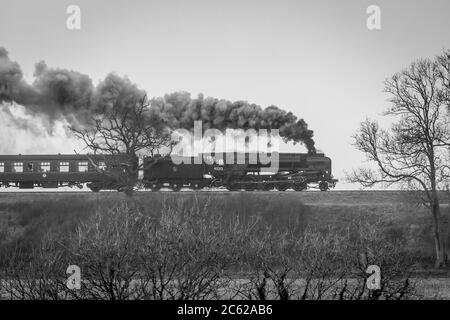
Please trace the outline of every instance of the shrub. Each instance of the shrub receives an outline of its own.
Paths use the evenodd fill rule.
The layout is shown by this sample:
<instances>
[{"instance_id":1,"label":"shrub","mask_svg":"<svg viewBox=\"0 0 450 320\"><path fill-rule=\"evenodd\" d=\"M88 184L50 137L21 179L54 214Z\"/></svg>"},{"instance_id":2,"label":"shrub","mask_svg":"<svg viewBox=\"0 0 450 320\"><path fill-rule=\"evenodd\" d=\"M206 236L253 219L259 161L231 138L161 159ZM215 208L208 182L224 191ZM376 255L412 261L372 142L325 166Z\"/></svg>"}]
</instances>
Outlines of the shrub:
<instances>
[{"instance_id":1,"label":"shrub","mask_svg":"<svg viewBox=\"0 0 450 320\"><path fill-rule=\"evenodd\" d=\"M17 249L4 266L2 271L7 297L18 299L107 299L114 300L137 299L282 299L404 299L414 297L414 287L409 277L413 259L405 251L404 237L385 237L386 224L382 221L359 217L344 228L331 225L320 228L289 223L284 228L267 220L261 212L243 217L240 213L223 211L223 203L216 203L213 198L174 198L170 196L151 208L131 199L112 202L109 207L99 207L95 213L66 234L50 232L33 250L23 252ZM81 269L82 283L81 290L68 290L65 285L67 265L77 264ZM377 264L382 271L381 290L369 291L366 286L367 266Z\"/></svg>"}]
</instances>

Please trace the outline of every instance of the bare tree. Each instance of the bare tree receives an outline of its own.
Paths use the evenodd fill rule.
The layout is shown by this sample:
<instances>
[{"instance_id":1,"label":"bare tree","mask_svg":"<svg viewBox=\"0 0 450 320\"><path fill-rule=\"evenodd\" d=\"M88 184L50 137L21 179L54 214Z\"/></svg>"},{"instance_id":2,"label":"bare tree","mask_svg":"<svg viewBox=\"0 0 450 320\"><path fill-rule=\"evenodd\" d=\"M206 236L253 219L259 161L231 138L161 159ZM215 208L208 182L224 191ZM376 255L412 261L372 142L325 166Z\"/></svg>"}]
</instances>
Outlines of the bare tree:
<instances>
[{"instance_id":1,"label":"bare tree","mask_svg":"<svg viewBox=\"0 0 450 320\"><path fill-rule=\"evenodd\" d=\"M48 232L39 242L28 251L16 246L14 249L7 253L7 257L2 257L3 262L0 268L0 275L2 280L0 286L0 298L4 299L23 300L59 300L68 298L68 291L66 285L66 276L65 272L68 265L67 256L60 244L61 237L53 232Z\"/></svg>"},{"instance_id":2,"label":"bare tree","mask_svg":"<svg viewBox=\"0 0 450 320\"><path fill-rule=\"evenodd\" d=\"M441 79L444 90L442 92L442 99L447 105L447 123L446 125L448 129L450 126L450 50L447 50L437 57L437 62L439 66L439 75ZM450 217L450 180L447 184L446 189L447 195L449 202L448 213L446 217ZM448 227L448 218L447 219L447 240L450 244L450 231ZM448 153L450 159L450 143L444 141L447 145ZM450 256L449 252L450 248L447 247L448 256Z\"/></svg>"},{"instance_id":3,"label":"bare tree","mask_svg":"<svg viewBox=\"0 0 450 320\"><path fill-rule=\"evenodd\" d=\"M150 104L146 96L143 96L126 103L116 102L111 106L104 106L94 119L92 125L86 128L81 128L70 127L75 136L83 141L87 148L95 154L125 155L127 159L127 165L122 166L126 173L121 179L121 183L125 191L130 190L135 186L138 179L138 173L142 166L142 161L140 165L139 158L146 155L154 156L155 152L159 153L166 148L171 147L170 136L168 130L161 126L157 119L152 116L150 110Z\"/></svg>"},{"instance_id":4,"label":"bare tree","mask_svg":"<svg viewBox=\"0 0 450 320\"><path fill-rule=\"evenodd\" d=\"M434 60L422 59L411 64L407 69L395 74L385 82L385 90L390 96L389 100L392 105L384 114L398 119L388 131L380 128L377 122L368 119L362 123L357 133L354 137L354 144L357 149L365 153L369 161L375 163L376 169L361 168L353 171L348 177L349 181L359 183L366 187L370 187L380 183L388 186L399 183L410 189L423 191L423 204L430 208L433 220L433 233L435 244L436 266L443 266L445 262L445 254L441 222L441 215L438 191L444 189L450 176L448 146L450 139L450 131L448 127L448 120L445 115L446 103L444 98L446 95L439 66Z\"/></svg>"},{"instance_id":5,"label":"bare tree","mask_svg":"<svg viewBox=\"0 0 450 320\"><path fill-rule=\"evenodd\" d=\"M75 231L61 233L50 230L41 241L32 244L32 250L11 250L0 252L0 298L15 299L90 299L103 300L178 299L199 300L222 299L284 299L408 299L415 296L414 281L410 277L415 256L406 246L407 237L390 236L389 222L370 216L353 217L346 226L328 225L310 225L301 231L292 223L278 228L258 215L241 217L223 209L214 198L199 198L195 196L189 199L167 198L152 207L146 206L138 198L122 200L108 200L107 206L100 206L93 215L79 224ZM381 286L375 297L366 285L367 265L377 264L381 269ZM81 273L81 288L68 289L66 269L70 265L79 265Z\"/></svg>"},{"instance_id":6,"label":"bare tree","mask_svg":"<svg viewBox=\"0 0 450 320\"><path fill-rule=\"evenodd\" d=\"M441 96L440 98L447 107L447 122L446 124L447 128L450 127L450 50L445 50L441 55L437 57L437 61L439 69L439 76L442 84L443 90L440 92ZM447 141L442 141L448 147L448 151L450 154L450 143Z\"/></svg>"},{"instance_id":7,"label":"bare tree","mask_svg":"<svg viewBox=\"0 0 450 320\"><path fill-rule=\"evenodd\" d=\"M447 105L447 108L449 112L449 117L450 115L450 50L445 50L441 55L437 57L437 61L439 68L439 75L441 79L442 84L444 88L442 99Z\"/></svg>"},{"instance_id":8,"label":"bare tree","mask_svg":"<svg viewBox=\"0 0 450 320\"><path fill-rule=\"evenodd\" d=\"M133 207L132 203L120 202L108 208L100 209L87 221L80 224L75 233L70 235L70 240L66 250L69 254L71 263L81 267L83 280L81 290L70 291L71 296L76 299L115 300L143 299L139 286L147 286L139 279L139 272L141 268L136 258L141 242L142 228L145 218L140 211Z\"/></svg>"}]
</instances>

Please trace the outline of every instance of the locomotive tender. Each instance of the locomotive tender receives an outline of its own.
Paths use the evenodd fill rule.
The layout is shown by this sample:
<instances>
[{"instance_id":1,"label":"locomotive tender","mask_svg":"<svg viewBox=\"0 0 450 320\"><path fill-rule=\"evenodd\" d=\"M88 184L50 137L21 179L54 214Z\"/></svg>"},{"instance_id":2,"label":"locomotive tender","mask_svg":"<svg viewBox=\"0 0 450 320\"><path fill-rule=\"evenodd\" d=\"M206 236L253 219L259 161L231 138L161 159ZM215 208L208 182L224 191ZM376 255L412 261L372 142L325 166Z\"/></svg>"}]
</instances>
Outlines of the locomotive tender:
<instances>
[{"instance_id":1,"label":"locomotive tender","mask_svg":"<svg viewBox=\"0 0 450 320\"><path fill-rule=\"evenodd\" d=\"M175 164L170 157L157 156L143 158L143 179L144 187L156 192L162 188L170 188L175 191L186 187L196 190L208 187L223 187L232 191L243 190L247 191L276 189L282 191L289 189L299 191L309 188L316 188L325 191L335 187L337 180L333 178L331 168L331 159L322 154L300 153L280 153L277 172L265 172L271 164L262 165L257 154L241 154L235 153L230 157L229 153L223 157L224 161L213 158L205 161L206 155L200 154L197 158L203 160L197 164L193 157L187 157L183 164ZM103 190L124 190L123 177L128 172L123 168L129 158L125 155L79 155L58 154L56 155L0 155L0 186L7 187L17 187L21 189L31 189L35 187L54 188L65 186L82 188L85 183L94 193ZM240 159L244 160L227 162L227 159ZM257 159L256 163L250 159Z\"/></svg>"}]
</instances>

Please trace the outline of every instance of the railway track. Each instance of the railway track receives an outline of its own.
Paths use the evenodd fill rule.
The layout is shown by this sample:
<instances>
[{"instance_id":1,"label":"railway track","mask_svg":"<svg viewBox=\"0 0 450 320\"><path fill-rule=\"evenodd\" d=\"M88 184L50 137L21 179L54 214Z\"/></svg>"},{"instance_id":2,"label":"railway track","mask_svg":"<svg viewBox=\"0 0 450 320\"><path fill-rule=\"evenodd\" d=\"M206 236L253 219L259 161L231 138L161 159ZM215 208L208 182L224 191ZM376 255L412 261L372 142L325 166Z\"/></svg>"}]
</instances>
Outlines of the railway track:
<instances>
[{"instance_id":1,"label":"railway track","mask_svg":"<svg viewBox=\"0 0 450 320\"><path fill-rule=\"evenodd\" d=\"M292 190L282 191L273 190L267 191L262 190L248 191L211 190L191 190L187 189L179 191L173 191L169 189L165 190L164 189L158 191L144 190L140 190L136 192L137 195L152 194L209 194L220 195L243 194L284 194L304 196L319 196L324 198L331 197L358 195L383 195L387 196L392 195L418 195L421 193L417 191L397 190L336 190L323 192L316 190L312 190L296 191ZM124 194L115 190L107 191L93 192L89 190L71 191L42 191L0 191L0 197L11 196L40 196L63 195L84 195L99 196L115 194ZM446 193L442 192L443 196Z\"/></svg>"},{"instance_id":2,"label":"railway track","mask_svg":"<svg viewBox=\"0 0 450 320\"><path fill-rule=\"evenodd\" d=\"M420 192L404 191L370 190L366 191L352 190L336 190L324 192L316 191L303 191L299 192L293 191L228 191L206 190L194 191L190 190L182 191L169 191L140 191L136 193L135 199L145 199L151 201L158 201L162 198L168 197L169 198L174 197L178 199L188 199L193 196L221 198L231 201L258 201L258 199L263 199L276 202L279 201L291 201L295 199L306 205L328 207L334 210L339 207L345 207L347 208L355 206L376 207L397 206L405 203L420 203ZM103 191L96 193L89 191L21 191L13 192L0 191L0 203L4 204L9 203L37 201L71 201L70 198L100 201L119 198L126 199L126 194L115 191ZM448 208L449 199L446 193L442 193L440 197L443 208Z\"/></svg>"},{"instance_id":3,"label":"railway track","mask_svg":"<svg viewBox=\"0 0 450 320\"><path fill-rule=\"evenodd\" d=\"M300 192L292 191L233 191L224 190L222 191L212 190L185 190L177 191L167 190L153 191L147 190L149 191L137 191L136 194L145 194L149 193L154 194L211 194L225 195L230 194L237 194L241 193L254 194L288 194L311 193L317 193L317 191L304 191ZM105 195L116 194L119 192L112 190L114 191L103 191L95 193L90 191L39 191L31 192L27 191L25 192L21 191L13 192L0 192L0 197L5 196L39 196L62 195L96 195L100 196ZM340 193L344 191L333 191L333 193Z\"/></svg>"},{"instance_id":4,"label":"railway track","mask_svg":"<svg viewBox=\"0 0 450 320\"><path fill-rule=\"evenodd\" d=\"M222 190L191 190L187 189L178 191L173 191L169 189L165 190L154 191L148 190L142 190L136 191L137 194L144 193L202 193L225 194L245 193L248 194L263 193L261 194L274 193L284 194L287 193L297 194L314 193L324 193L322 194L330 193L334 194L377 193L411 193L414 191L396 190L337 190L322 192L318 190L310 190L298 191L290 190L284 191L272 190L268 191L260 190L250 191L240 190L236 191ZM70 195L89 194L93 195L97 194L101 195L102 194L121 193L115 190L103 190L97 193L95 193L89 190L71 191L33 191L23 191L0 191L0 195L40 195L63 194Z\"/></svg>"}]
</instances>

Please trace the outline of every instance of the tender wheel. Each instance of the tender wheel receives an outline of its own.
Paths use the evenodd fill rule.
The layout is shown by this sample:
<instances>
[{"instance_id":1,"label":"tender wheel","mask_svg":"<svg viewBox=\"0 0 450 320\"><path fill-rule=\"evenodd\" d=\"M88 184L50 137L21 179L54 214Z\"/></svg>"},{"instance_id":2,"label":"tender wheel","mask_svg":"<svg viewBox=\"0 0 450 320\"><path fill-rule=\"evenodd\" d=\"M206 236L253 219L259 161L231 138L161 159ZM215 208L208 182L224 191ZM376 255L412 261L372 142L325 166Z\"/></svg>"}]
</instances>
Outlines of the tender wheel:
<instances>
[{"instance_id":1,"label":"tender wheel","mask_svg":"<svg viewBox=\"0 0 450 320\"><path fill-rule=\"evenodd\" d=\"M240 186L239 185L235 183L230 183L232 184L227 185L227 189L230 191L236 191L240 190Z\"/></svg>"},{"instance_id":2,"label":"tender wheel","mask_svg":"<svg viewBox=\"0 0 450 320\"><path fill-rule=\"evenodd\" d=\"M262 190L266 191L270 191L274 188L274 184L272 183L265 183L264 185L263 183Z\"/></svg>"},{"instance_id":3,"label":"tender wheel","mask_svg":"<svg viewBox=\"0 0 450 320\"><path fill-rule=\"evenodd\" d=\"M181 184L175 183L171 185L172 190L175 191L179 191L181 188L182 187Z\"/></svg>"},{"instance_id":4,"label":"tender wheel","mask_svg":"<svg viewBox=\"0 0 450 320\"><path fill-rule=\"evenodd\" d=\"M319 184L319 188L321 191L325 191L329 190L329 186L327 182L323 181L322 180Z\"/></svg>"}]
</instances>

